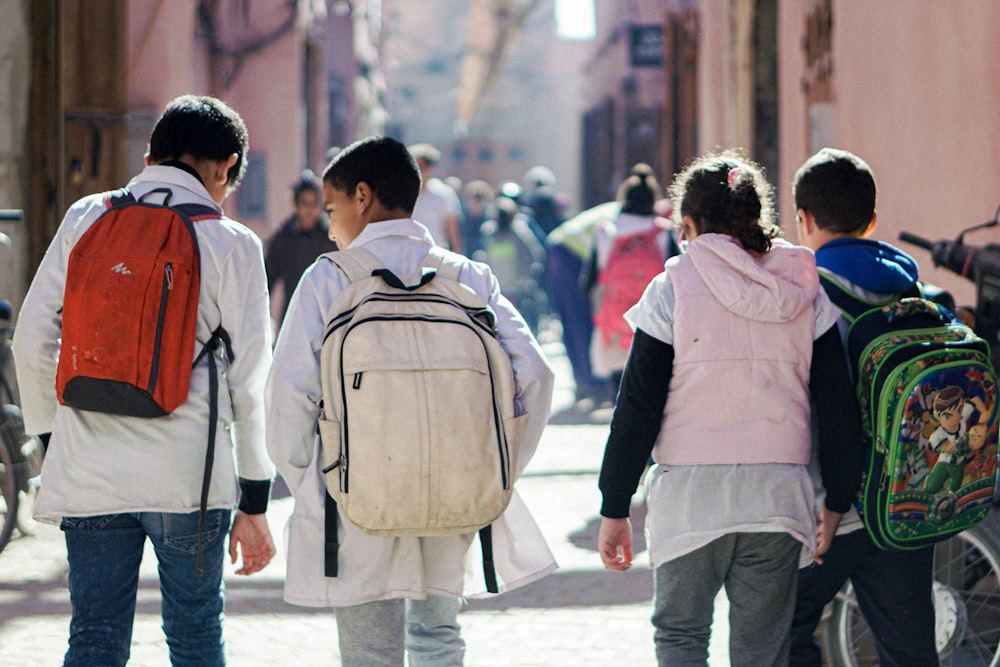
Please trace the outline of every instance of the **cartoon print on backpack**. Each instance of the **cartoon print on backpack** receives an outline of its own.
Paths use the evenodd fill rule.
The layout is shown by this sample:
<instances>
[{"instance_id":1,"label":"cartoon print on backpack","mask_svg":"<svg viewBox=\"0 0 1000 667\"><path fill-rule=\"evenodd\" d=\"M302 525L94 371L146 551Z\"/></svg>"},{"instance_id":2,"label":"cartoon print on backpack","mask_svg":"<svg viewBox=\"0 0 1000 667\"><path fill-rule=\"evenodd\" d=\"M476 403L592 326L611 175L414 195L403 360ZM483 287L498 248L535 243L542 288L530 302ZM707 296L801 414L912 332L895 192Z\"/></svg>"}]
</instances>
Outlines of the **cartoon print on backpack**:
<instances>
[{"instance_id":1,"label":"cartoon print on backpack","mask_svg":"<svg viewBox=\"0 0 1000 667\"><path fill-rule=\"evenodd\" d=\"M961 488L966 458L971 453L969 429L985 425L978 422L968 423L974 413L978 413L978 418L983 419L987 414L986 407L979 396L974 396L967 400L964 391L959 386L948 386L937 392L933 405L933 414L939 425L930 438L930 445L937 458L930 473L924 482L924 490L929 493L936 493L944 488L956 492Z\"/></svg>"},{"instance_id":2,"label":"cartoon print on backpack","mask_svg":"<svg viewBox=\"0 0 1000 667\"><path fill-rule=\"evenodd\" d=\"M991 373L963 366L938 369L906 395L895 463L897 474L889 499L890 512L896 514L913 536L921 535L920 522L926 521L932 524L947 524L960 511L969 512L977 507L988 508L993 496L997 451L996 409L997 405L996 384Z\"/></svg>"}]
</instances>

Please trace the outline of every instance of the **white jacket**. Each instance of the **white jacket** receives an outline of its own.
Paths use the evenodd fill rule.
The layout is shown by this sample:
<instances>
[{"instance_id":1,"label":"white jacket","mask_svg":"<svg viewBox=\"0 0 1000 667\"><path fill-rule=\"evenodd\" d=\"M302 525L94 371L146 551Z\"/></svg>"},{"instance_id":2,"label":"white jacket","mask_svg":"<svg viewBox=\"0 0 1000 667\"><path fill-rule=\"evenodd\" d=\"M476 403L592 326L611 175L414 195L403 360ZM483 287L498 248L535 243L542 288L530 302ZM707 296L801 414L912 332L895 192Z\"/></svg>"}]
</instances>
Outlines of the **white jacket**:
<instances>
[{"instance_id":1,"label":"white jacket","mask_svg":"<svg viewBox=\"0 0 1000 667\"><path fill-rule=\"evenodd\" d=\"M482 560L473 534L430 538L368 536L342 517L339 522L339 577L324 577L324 481L320 469L320 442L316 433L321 391L319 354L329 310L337 294L346 287L346 277L330 260L321 257L303 276L293 296L277 342L274 362L267 382L268 450L294 496L295 505L286 533L288 569L283 597L290 603L308 606L349 606L382 599L403 598L422 599L429 594L455 597L483 593ZM497 314L501 342L512 358L518 390L516 412L528 416L517 477L533 455L549 415L554 376L541 350L513 306L500 294L498 284L486 265L469 260L459 279L488 301ZM537 526L517 492L505 514L493 524L493 548L500 590L509 590L541 578L556 568L554 558ZM397 275L414 275L434 242L425 227L407 218L369 224L350 247L364 246Z\"/></svg>"},{"instance_id":2,"label":"white jacket","mask_svg":"<svg viewBox=\"0 0 1000 667\"><path fill-rule=\"evenodd\" d=\"M41 490L34 509L37 518L54 522L61 517L144 511L189 512L199 508L208 432L209 390L207 359L193 370L188 400L168 416L148 419L81 411L57 404L54 378L58 359L63 289L70 250L105 208L101 194L82 199L69 208L31 284L19 316L13 345L26 429L30 433L53 433L42 469ZM219 210L219 218L195 222L201 256L201 283L195 355L221 323L232 339L234 358L232 365L220 357L219 417L213 473L208 508L235 508L239 495L237 476L250 480L270 480L275 473L264 444L263 388L271 356L268 300L261 244L254 232L225 216L196 177L175 167L149 166L127 185L137 198L157 188L171 188L173 204L196 203Z\"/></svg>"}]
</instances>

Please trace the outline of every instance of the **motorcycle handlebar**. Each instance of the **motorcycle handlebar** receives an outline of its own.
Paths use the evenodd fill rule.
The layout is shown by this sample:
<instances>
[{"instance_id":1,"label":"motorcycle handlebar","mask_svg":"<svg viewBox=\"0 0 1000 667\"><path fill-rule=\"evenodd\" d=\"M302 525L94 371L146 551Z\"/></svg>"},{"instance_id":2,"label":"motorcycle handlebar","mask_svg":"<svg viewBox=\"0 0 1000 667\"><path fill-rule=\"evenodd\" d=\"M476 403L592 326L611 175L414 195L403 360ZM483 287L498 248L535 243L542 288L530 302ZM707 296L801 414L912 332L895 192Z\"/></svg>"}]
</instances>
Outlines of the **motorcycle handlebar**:
<instances>
[{"instance_id":1,"label":"motorcycle handlebar","mask_svg":"<svg viewBox=\"0 0 1000 667\"><path fill-rule=\"evenodd\" d=\"M908 232L901 232L899 236L900 240L930 251L933 263L971 281L977 282L984 276L1000 277L1000 245L992 244L981 247L966 245L959 239L952 241L932 241Z\"/></svg>"},{"instance_id":2,"label":"motorcycle handlebar","mask_svg":"<svg viewBox=\"0 0 1000 667\"><path fill-rule=\"evenodd\" d=\"M933 242L920 236L909 232L904 231L899 233L899 239L905 242L927 250L932 250L933 246Z\"/></svg>"}]
</instances>

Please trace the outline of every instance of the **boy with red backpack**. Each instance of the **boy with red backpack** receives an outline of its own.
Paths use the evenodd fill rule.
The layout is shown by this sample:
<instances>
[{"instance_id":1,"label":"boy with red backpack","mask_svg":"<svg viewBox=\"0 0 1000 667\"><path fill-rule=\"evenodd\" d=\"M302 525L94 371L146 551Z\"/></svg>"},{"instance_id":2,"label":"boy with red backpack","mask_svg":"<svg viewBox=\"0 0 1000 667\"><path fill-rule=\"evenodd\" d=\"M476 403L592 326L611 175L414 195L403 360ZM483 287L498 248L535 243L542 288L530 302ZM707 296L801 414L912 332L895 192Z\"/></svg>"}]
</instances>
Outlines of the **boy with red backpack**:
<instances>
[{"instance_id":1,"label":"boy with red backpack","mask_svg":"<svg viewBox=\"0 0 1000 667\"><path fill-rule=\"evenodd\" d=\"M222 568L227 533L232 562L242 553L241 575L258 572L276 553L265 516L274 468L265 451L263 420L263 387L271 357L268 299L261 244L253 231L225 216L220 205L242 180L248 148L246 127L237 112L216 98L185 95L170 102L151 133L145 168L122 191L87 196L70 207L38 269L22 307L13 344L27 433L51 433L34 514L41 521L59 522L66 539L72 619L65 665L124 665L129 657L140 565L147 537L158 559L164 628L173 664L224 665ZM149 237L170 239L162 248L144 248Z\"/></svg>"}]
</instances>

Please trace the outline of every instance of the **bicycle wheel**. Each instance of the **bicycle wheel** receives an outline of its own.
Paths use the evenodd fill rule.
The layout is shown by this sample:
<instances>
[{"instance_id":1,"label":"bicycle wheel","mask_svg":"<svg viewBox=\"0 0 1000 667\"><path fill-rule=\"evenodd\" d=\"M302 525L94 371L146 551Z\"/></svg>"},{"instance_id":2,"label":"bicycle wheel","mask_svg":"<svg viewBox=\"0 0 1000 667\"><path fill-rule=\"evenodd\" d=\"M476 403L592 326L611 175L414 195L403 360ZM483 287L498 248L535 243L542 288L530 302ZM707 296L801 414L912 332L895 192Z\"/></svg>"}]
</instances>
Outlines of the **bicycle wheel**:
<instances>
[{"instance_id":1,"label":"bicycle wheel","mask_svg":"<svg viewBox=\"0 0 1000 667\"><path fill-rule=\"evenodd\" d=\"M17 524L20 495L18 484L16 462L16 451L11 448L13 443L19 445L19 439L15 439L16 435L16 426L6 418L4 411L0 416L0 473L0 552L6 546Z\"/></svg>"},{"instance_id":2,"label":"bicycle wheel","mask_svg":"<svg viewBox=\"0 0 1000 667\"><path fill-rule=\"evenodd\" d=\"M994 510L981 524L937 545L935 549L935 580L933 588L936 622L936 637L938 652L943 666L961 667L1000 666L1000 531L1000 518ZM849 586L832 602L832 613L827 622L824 645L824 653L830 665L838 667L878 665L875 643Z\"/></svg>"}]
</instances>

